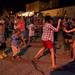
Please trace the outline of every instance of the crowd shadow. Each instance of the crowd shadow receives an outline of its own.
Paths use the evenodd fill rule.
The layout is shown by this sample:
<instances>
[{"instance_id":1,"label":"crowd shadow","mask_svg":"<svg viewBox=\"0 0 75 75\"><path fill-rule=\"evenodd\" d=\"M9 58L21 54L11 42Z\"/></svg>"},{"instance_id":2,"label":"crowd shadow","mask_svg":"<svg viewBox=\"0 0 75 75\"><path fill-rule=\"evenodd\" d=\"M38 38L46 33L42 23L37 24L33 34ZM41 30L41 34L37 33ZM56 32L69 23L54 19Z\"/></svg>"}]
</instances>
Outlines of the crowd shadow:
<instances>
[{"instance_id":1,"label":"crowd shadow","mask_svg":"<svg viewBox=\"0 0 75 75\"><path fill-rule=\"evenodd\" d=\"M75 75L75 61L71 61L73 62L69 62L69 63L65 65L60 67L61 68L58 68L55 70L51 72L50 71L50 75Z\"/></svg>"},{"instance_id":2,"label":"crowd shadow","mask_svg":"<svg viewBox=\"0 0 75 75\"><path fill-rule=\"evenodd\" d=\"M31 46L32 45L28 45L27 47L22 48L19 54L17 55L22 56L28 51L28 50Z\"/></svg>"}]
</instances>

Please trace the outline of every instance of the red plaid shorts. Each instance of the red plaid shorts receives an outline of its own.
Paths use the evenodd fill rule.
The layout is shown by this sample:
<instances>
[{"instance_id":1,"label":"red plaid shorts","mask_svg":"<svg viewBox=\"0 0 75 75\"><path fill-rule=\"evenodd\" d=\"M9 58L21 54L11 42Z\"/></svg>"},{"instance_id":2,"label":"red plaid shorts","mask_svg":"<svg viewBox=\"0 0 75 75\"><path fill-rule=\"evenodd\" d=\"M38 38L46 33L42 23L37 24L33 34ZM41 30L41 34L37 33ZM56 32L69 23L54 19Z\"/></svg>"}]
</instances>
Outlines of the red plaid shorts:
<instances>
[{"instance_id":1,"label":"red plaid shorts","mask_svg":"<svg viewBox=\"0 0 75 75\"><path fill-rule=\"evenodd\" d=\"M44 47L49 48L53 48L53 44L52 41L48 40L49 41L44 41L42 40Z\"/></svg>"}]
</instances>

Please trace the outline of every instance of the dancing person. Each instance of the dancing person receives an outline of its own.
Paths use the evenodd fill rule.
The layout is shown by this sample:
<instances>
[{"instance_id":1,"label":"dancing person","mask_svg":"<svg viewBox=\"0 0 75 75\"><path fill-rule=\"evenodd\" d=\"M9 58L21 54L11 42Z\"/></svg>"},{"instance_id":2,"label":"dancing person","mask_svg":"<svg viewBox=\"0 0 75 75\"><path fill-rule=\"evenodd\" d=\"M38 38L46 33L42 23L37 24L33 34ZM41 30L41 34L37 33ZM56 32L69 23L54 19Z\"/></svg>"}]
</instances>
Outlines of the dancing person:
<instances>
[{"instance_id":1,"label":"dancing person","mask_svg":"<svg viewBox=\"0 0 75 75\"><path fill-rule=\"evenodd\" d=\"M28 28L29 30L29 34L28 45L30 45L30 44L33 39L35 35L35 27L32 19L31 22Z\"/></svg>"},{"instance_id":2,"label":"dancing person","mask_svg":"<svg viewBox=\"0 0 75 75\"><path fill-rule=\"evenodd\" d=\"M65 32L68 33L74 32L73 38L72 49L73 47L72 53L73 51L73 58L75 61L75 19L72 19L72 23L74 26L74 28L70 30L64 29Z\"/></svg>"},{"instance_id":3,"label":"dancing person","mask_svg":"<svg viewBox=\"0 0 75 75\"><path fill-rule=\"evenodd\" d=\"M20 58L19 54L22 47L24 47L24 42L21 36L21 31L19 29L15 29L17 30L14 30L11 38L12 39L11 44L12 51L13 55L13 58Z\"/></svg>"},{"instance_id":4,"label":"dancing person","mask_svg":"<svg viewBox=\"0 0 75 75\"><path fill-rule=\"evenodd\" d=\"M19 17L18 15L17 20L17 29L18 29L21 31L21 35L24 41L26 40L26 31L25 26L26 28L25 22L23 18L24 17ZM26 41L25 44L26 46Z\"/></svg>"},{"instance_id":5,"label":"dancing person","mask_svg":"<svg viewBox=\"0 0 75 75\"><path fill-rule=\"evenodd\" d=\"M43 26L43 31L42 36L41 40L42 39L43 46L39 51L34 57L33 60L34 62L39 60L37 59L43 54L47 47L49 51L50 49L51 54L52 66L53 69L56 68L55 58L54 49L53 42L54 44L54 31L58 32L60 25L61 20L58 20L58 24L56 28L54 26L53 28L52 22L52 18L50 16L46 16L45 18L45 22Z\"/></svg>"},{"instance_id":6,"label":"dancing person","mask_svg":"<svg viewBox=\"0 0 75 75\"><path fill-rule=\"evenodd\" d=\"M65 29L69 30L73 28L73 26L70 18L64 18L62 22L63 27L63 31L64 41L65 46L64 46L66 51L69 50L71 50L70 46L71 46L72 41L72 37L73 33L68 33L64 32L64 28Z\"/></svg>"}]
</instances>

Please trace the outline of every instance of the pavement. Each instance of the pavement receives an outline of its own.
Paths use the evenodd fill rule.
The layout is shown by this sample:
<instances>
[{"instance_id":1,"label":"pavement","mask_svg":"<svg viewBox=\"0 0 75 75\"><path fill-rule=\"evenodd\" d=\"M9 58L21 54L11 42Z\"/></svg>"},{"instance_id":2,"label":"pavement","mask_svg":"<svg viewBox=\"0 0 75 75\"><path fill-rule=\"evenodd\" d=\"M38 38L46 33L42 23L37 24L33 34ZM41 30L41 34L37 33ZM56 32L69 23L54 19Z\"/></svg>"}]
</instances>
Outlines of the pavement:
<instances>
[{"instance_id":1,"label":"pavement","mask_svg":"<svg viewBox=\"0 0 75 75\"><path fill-rule=\"evenodd\" d=\"M13 54L11 52L8 56L8 57L0 61L0 75L55 75L53 73L57 72L55 71L51 72L51 57L49 53L47 53L40 58L38 63L36 64L33 63L32 60L34 56L42 46L42 44L40 40L35 40L37 41L33 41L31 45L32 46L25 49L24 50L23 54L22 55L22 60L18 61L14 60L13 62L11 55ZM56 62L58 67L60 68L64 65L69 64L67 63L72 62L71 58L70 57L70 53L68 50L67 52L63 50L63 48L64 50L63 45L61 45L61 48L57 49L56 52L56 59L57 57Z\"/></svg>"}]
</instances>

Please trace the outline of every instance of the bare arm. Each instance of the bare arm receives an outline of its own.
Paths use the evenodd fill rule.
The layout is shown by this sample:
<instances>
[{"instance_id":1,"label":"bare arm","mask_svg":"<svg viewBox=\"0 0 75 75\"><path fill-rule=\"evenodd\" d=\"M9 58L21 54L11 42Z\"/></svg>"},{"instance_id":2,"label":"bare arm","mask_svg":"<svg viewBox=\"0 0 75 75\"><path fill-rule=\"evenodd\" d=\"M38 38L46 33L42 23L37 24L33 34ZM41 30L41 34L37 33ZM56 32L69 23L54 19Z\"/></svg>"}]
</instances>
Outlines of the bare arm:
<instances>
[{"instance_id":1,"label":"bare arm","mask_svg":"<svg viewBox=\"0 0 75 75\"><path fill-rule=\"evenodd\" d=\"M74 28L70 30L65 30L67 29L63 30L68 33L73 32L75 31L75 28Z\"/></svg>"},{"instance_id":2,"label":"bare arm","mask_svg":"<svg viewBox=\"0 0 75 75\"><path fill-rule=\"evenodd\" d=\"M20 41L21 39L20 47L24 47L22 46L26 47L26 43L23 36L21 34L20 36Z\"/></svg>"},{"instance_id":3,"label":"bare arm","mask_svg":"<svg viewBox=\"0 0 75 75\"><path fill-rule=\"evenodd\" d=\"M58 32L59 31L61 19L59 19L58 22L57 29L56 27L56 32Z\"/></svg>"},{"instance_id":4,"label":"bare arm","mask_svg":"<svg viewBox=\"0 0 75 75\"><path fill-rule=\"evenodd\" d=\"M58 22L58 24L56 28L54 26L50 25L50 28L55 31L58 32L59 31L61 19L59 19Z\"/></svg>"}]
</instances>

